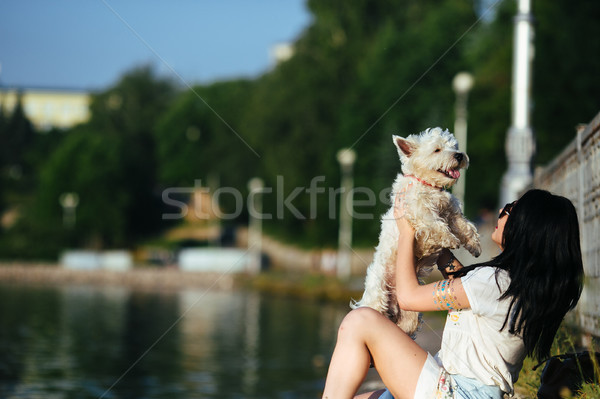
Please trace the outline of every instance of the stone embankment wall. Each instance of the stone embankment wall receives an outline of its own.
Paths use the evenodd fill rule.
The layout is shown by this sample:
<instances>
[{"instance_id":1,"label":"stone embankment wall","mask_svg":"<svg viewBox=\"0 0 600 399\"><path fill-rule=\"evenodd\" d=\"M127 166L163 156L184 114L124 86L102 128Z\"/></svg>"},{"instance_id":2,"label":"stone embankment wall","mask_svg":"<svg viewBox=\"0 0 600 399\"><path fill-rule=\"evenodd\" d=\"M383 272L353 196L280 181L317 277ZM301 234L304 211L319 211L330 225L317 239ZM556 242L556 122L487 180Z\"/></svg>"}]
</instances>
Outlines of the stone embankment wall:
<instances>
[{"instance_id":1,"label":"stone embankment wall","mask_svg":"<svg viewBox=\"0 0 600 399\"><path fill-rule=\"evenodd\" d=\"M277 241L267 236L262 236L262 252L267 255L272 267L293 271L313 271L322 272L328 274L335 274L335 269L337 261L337 249L315 249L309 250L300 248ZM353 275L364 275L367 268L373 259L374 249L356 249L352 251L351 260L351 271ZM237 247L246 247L248 240L248 231L244 227L237 230Z\"/></svg>"}]
</instances>

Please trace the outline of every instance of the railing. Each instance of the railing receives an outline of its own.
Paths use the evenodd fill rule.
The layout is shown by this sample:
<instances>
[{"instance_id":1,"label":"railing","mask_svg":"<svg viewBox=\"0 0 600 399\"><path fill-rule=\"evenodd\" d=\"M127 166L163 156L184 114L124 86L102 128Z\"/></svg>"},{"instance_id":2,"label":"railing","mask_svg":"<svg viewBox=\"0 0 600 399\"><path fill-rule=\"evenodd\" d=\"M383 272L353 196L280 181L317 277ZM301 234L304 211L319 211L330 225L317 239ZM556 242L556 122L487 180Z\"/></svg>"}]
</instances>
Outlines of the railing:
<instances>
[{"instance_id":1,"label":"railing","mask_svg":"<svg viewBox=\"0 0 600 399\"><path fill-rule=\"evenodd\" d=\"M564 196L570 199L576 207L580 223L583 260L586 279L584 290L577 308L577 315L580 326L587 332L600 337L600 112L589 124L580 127L574 140L547 166L536 170L533 185Z\"/></svg>"}]
</instances>

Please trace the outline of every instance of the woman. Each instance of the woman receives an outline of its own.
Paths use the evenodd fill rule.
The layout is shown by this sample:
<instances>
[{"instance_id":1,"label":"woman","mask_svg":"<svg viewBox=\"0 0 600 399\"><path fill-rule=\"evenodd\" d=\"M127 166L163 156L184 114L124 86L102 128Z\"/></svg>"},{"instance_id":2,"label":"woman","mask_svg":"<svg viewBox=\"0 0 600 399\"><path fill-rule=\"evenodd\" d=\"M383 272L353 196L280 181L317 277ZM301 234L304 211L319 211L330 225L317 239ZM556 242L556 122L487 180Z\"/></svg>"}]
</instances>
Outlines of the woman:
<instances>
[{"instance_id":1,"label":"woman","mask_svg":"<svg viewBox=\"0 0 600 399\"><path fill-rule=\"evenodd\" d=\"M541 360L548 355L556 332L566 313L576 305L582 289L583 273L577 216L571 201L542 190L532 190L501 210L496 228L491 238L503 251L489 262L463 268L449 251L445 251L437 262L445 271L461 267L451 278L426 285L418 285L413 252L414 232L403 216L403 192L398 195L395 214L400 232L396 264L396 288L399 305L403 309L415 311L449 310L440 352L433 358L386 317L369 308L361 308L351 311L342 322L327 377L323 398L333 399L354 397L372 362L389 391L364 394L361 398L445 398L501 398L505 392L511 394L526 354Z\"/></svg>"}]
</instances>

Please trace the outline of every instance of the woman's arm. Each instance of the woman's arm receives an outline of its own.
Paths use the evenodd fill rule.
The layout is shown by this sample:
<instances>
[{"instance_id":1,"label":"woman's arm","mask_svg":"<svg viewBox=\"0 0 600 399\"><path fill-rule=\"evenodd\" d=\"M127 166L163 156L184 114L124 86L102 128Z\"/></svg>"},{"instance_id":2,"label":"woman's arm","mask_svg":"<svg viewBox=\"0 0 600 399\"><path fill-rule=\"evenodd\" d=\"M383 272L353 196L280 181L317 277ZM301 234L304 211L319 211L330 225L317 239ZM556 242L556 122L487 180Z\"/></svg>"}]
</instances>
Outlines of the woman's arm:
<instances>
[{"instance_id":1,"label":"woman's arm","mask_svg":"<svg viewBox=\"0 0 600 399\"><path fill-rule=\"evenodd\" d=\"M396 295L400 308L405 310L420 311L449 310L466 308L470 307L469 301L463 288L461 279L445 279L432 284L420 285L417 278L416 270L416 260L414 256L414 231L404 216L404 193L400 192L397 196L395 207L395 215L399 233L396 263Z\"/></svg>"}]
</instances>

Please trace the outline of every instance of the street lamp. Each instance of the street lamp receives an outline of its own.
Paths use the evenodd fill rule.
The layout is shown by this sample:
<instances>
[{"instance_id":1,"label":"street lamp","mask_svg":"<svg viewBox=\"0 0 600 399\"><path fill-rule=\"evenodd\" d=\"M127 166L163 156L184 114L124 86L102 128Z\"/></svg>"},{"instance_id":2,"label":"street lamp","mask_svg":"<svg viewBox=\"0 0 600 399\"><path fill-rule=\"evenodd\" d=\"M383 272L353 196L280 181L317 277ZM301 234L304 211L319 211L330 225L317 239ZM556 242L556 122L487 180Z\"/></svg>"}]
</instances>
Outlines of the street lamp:
<instances>
[{"instance_id":1,"label":"street lamp","mask_svg":"<svg viewBox=\"0 0 600 399\"><path fill-rule=\"evenodd\" d=\"M514 201L519 195L532 181L531 163L535 149L535 142L530 122L531 110L531 78L534 49L533 40L533 17L531 13L531 0L518 0L518 12L514 20L513 64L512 69L512 98L511 125L507 132L506 143L506 149L508 168L502 180L500 204Z\"/></svg>"},{"instance_id":2,"label":"street lamp","mask_svg":"<svg viewBox=\"0 0 600 399\"><path fill-rule=\"evenodd\" d=\"M76 209L79 202L79 198L77 193L71 192L63 193L59 198L59 202L63 209L63 226L66 228L73 228L76 222Z\"/></svg>"},{"instance_id":3,"label":"street lamp","mask_svg":"<svg viewBox=\"0 0 600 399\"><path fill-rule=\"evenodd\" d=\"M356 159L356 153L351 149L340 149L337 154L337 159L340 164L341 170L341 187L342 189L340 199L340 218L338 240L338 249L337 274L338 278L345 279L349 278L351 273L351 259L352 237L352 216L349 210L353 209L353 197L351 192L353 188L353 166Z\"/></svg>"},{"instance_id":4,"label":"street lamp","mask_svg":"<svg viewBox=\"0 0 600 399\"><path fill-rule=\"evenodd\" d=\"M454 132L462 152L467 152L467 102L469 92L473 86L474 80L471 74L467 72L459 72L454 78L452 82L452 86L456 96L455 109L455 117ZM453 187L453 193L459 200L464 209L466 177L466 170L464 170L461 177Z\"/></svg>"},{"instance_id":5,"label":"street lamp","mask_svg":"<svg viewBox=\"0 0 600 399\"><path fill-rule=\"evenodd\" d=\"M254 274L259 274L261 267L262 245L262 199L261 194L264 187L264 183L262 179L255 177L248 182L248 188L250 192L248 198L249 225L248 234L248 250L250 254L250 259L247 266L249 273Z\"/></svg>"}]
</instances>

